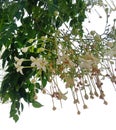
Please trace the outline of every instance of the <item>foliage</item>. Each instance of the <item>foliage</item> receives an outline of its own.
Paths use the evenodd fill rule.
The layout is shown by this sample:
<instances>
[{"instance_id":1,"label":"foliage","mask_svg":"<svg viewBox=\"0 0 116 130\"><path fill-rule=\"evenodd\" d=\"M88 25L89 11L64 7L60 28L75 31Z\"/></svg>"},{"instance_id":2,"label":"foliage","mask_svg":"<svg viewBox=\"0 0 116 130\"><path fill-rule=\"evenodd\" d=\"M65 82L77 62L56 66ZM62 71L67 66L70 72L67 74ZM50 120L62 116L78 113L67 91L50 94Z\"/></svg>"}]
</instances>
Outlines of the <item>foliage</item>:
<instances>
[{"instance_id":1,"label":"foliage","mask_svg":"<svg viewBox=\"0 0 116 130\"><path fill-rule=\"evenodd\" d=\"M74 103L77 107L77 113L80 114L78 107L79 102L82 101L83 105L83 109L88 107L85 103L85 99L92 98L93 100L94 95L103 99L104 103L107 104L104 92L102 88L103 85L102 80L106 78L109 78L115 87L116 81L116 77L114 73L115 71L112 64L115 64L116 50L116 38L115 19L112 28L108 25L108 21L110 13L116 10L116 6L111 0L113 8L106 0L106 4L101 0L95 1L95 2L79 0L74 2L71 0L3 0L5 1L0 0L0 49L4 50L1 57L2 61L2 66L5 70L6 73L3 79L0 90L0 95L2 103L9 101L11 102L11 106L10 115L16 122L19 118L19 116L24 107L22 99L27 103L31 103L33 107L38 108L42 106L37 100L37 93L42 92L51 96L53 103L53 110L55 110L54 99L63 100L61 99L67 100L66 93L62 93L62 88L58 84L57 79L60 78L65 84L65 88L71 90L73 95ZM95 5L103 7L106 13L107 18L105 32L101 35L94 31L94 30L85 34L83 27L83 23L87 16L86 13L91 11L95 6Z\"/></svg>"}]
</instances>

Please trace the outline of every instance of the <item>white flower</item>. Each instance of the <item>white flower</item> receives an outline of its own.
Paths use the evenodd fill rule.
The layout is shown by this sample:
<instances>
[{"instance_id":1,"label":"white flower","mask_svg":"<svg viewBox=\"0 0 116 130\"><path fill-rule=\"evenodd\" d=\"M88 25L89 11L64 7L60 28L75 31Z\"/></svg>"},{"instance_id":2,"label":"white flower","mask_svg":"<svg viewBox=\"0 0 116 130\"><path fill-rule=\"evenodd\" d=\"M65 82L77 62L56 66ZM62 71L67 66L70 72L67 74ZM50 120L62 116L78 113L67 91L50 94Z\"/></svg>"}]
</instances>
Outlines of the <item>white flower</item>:
<instances>
[{"instance_id":1,"label":"white flower","mask_svg":"<svg viewBox=\"0 0 116 130\"><path fill-rule=\"evenodd\" d=\"M58 55L57 64L60 65L62 63L61 58L62 57Z\"/></svg>"},{"instance_id":2,"label":"white flower","mask_svg":"<svg viewBox=\"0 0 116 130\"><path fill-rule=\"evenodd\" d=\"M16 66L17 72L20 72L23 76L23 71L21 70L25 67L23 66L21 66L21 65L24 60L23 58L20 59L15 56L14 58L16 62L17 63L14 63L15 68Z\"/></svg>"},{"instance_id":3,"label":"white flower","mask_svg":"<svg viewBox=\"0 0 116 130\"><path fill-rule=\"evenodd\" d=\"M31 55L30 59L32 62L31 67L37 67L37 69L43 69L41 70L46 71L47 60L46 62L44 59L40 58L35 58L32 56Z\"/></svg>"},{"instance_id":4,"label":"white flower","mask_svg":"<svg viewBox=\"0 0 116 130\"><path fill-rule=\"evenodd\" d=\"M75 65L71 59L70 59L68 55L64 54L62 56L58 56L57 63L58 64L62 64L62 63L69 66L70 67L74 67Z\"/></svg>"},{"instance_id":5,"label":"white flower","mask_svg":"<svg viewBox=\"0 0 116 130\"><path fill-rule=\"evenodd\" d=\"M23 76L23 71L22 70L24 67L18 64L16 64L14 63L15 66L17 70L17 72L20 72Z\"/></svg>"},{"instance_id":6,"label":"white flower","mask_svg":"<svg viewBox=\"0 0 116 130\"><path fill-rule=\"evenodd\" d=\"M41 40L45 42L47 40L47 36L41 36Z\"/></svg>"},{"instance_id":7,"label":"white flower","mask_svg":"<svg viewBox=\"0 0 116 130\"><path fill-rule=\"evenodd\" d=\"M93 65L97 65L99 63L99 59L93 56L92 54L86 53L87 54L82 57L83 58L80 57L79 59L80 63L79 67L80 65L80 68L89 69L91 69Z\"/></svg>"},{"instance_id":8,"label":"white flower","mask_svg":"<svg viewBox=\"0 0 116 130\"><path fill-rule=\"evenodd\" d=\"M86 60L82 58L79 58L79 59L81 62L79 66L82 68L87 69L91 69L92 66L94 62L90 60Z\"/></svg>"},{"instance_id":9,"label":"white flower","mask_svg":"<svg viewBox=\"0 0 116 130\"><path fill-rule=\"evenodd\" d=\"M29 47L23 47L25 48L21 48L22 52L26 53L27 52Z\"/></svg>"},{"instance_id":10,"label":"white flower","mask_svg":"<svg viewBox=\"0 0 116 130\"><path fill-rule=\"evenodd\" d=\"M30 59L32 62L31 67L34 67L38 65L39 63L39 58L35 58L32 56L31 55Z\"/></svg>"},{"instance_id":11,"label":"white flower","mask_svg":"<svg viewBox=\"0 0 116 130\"><path fill-rule=\"evenodd\" d=\"M23 58L20 59L15 56L14 58L17 63L17 65L21 65L24 60Z\"/></svg>"},{"instance_id":12,"label":"white flower","mask_svg":"<svg viewBox=\"0 0 116 130\"><path fill-rule=\"evenodd\" d=\"M38 69L43 69L41 70L46 71L46 69L47 61L46 61L41 58L39 58L39 64L37 66Z\"/></svg>"},{"instance_id":13,"label":"white flower","mask_svg":"<svg viewBox=\"0 0 116 130\"><path fill-rule=\"evenodd\" d=\"M30 80L31 82L31 83L35 84L37 82L37 78L34 76L32 76Z\"/></svg>"}]
</instances>

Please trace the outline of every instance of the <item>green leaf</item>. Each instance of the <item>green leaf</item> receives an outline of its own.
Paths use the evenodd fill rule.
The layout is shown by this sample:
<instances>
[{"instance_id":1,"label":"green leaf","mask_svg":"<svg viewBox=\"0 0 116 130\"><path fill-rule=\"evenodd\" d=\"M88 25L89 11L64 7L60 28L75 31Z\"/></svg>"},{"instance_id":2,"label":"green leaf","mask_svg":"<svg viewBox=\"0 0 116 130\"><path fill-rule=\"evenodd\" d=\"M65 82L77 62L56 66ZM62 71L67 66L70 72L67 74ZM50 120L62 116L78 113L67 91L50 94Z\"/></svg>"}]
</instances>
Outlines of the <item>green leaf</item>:
<instances>
[{"instance_id":1,"label":"green leaf","mask_svg":"<svg viewBox=\"0 0 116 130\"><path fill-rule=\"evenodd\" d=\"M47 77L43 71L42 74L42 87L44 88L46 86L47 82L48 78L47 80Z\"/></svg>"},{"instance_id":2,"label":"green leaf","mask_svg":"<svg viewBox=\"0 0 116 130\"><path fill-rule=\"evenodd\" d=\"M16 115L17 111L17 110L12 108L10 112L10 117L14 117Z\"/></svg>"},{"instance_id":3,"label":"green leaf","mask_svg":"<svg viewBox=\"0 0 116 130\"><path fill-rule=\"evenodd\" d=\"M38 83L36 83L36 87L37 89L41 89L41 85Z\"/></svg>"},{"instance_id":4,"label":"green leaf","mask_svg":"<svg viewBox=\"0 0 116 130\"><path fill-rule=\"evenodd\" d=\"M21 111L23 111L24 107L23 103L21 103Z\"/></svg>"},{"instance_id":5,"label":"green leaf","mask_svg":"<svg viewBox=\"0 0 116 130\"><path fill-rule=\"evenodd\" d=\"M13 118L16 123L19 119L19 116L18 115L14 115Z\"/></svg>"},{"instance_id":6,"label":"green leaf","mask_svg":"<svg viewBox=\"0 0 116 130\"><path fill-rule=\"evenodd\" d=\"M33 101L32 104L33 107L38 108L42 107L43 105L36 101Z\"/></svg>"},{"instance_id":7,"label":"green leaf","mask_svg":"<svg viewBox=\"0 0 116 130\"><path fill-rule=\"evenodd\" d=\"M10 56L10 51L8 49L4 49L6 50L4 51L1 58L3 59L2 66L4 69L7 59L8 61L9 54Z\"/></svg>"}]
</instances>

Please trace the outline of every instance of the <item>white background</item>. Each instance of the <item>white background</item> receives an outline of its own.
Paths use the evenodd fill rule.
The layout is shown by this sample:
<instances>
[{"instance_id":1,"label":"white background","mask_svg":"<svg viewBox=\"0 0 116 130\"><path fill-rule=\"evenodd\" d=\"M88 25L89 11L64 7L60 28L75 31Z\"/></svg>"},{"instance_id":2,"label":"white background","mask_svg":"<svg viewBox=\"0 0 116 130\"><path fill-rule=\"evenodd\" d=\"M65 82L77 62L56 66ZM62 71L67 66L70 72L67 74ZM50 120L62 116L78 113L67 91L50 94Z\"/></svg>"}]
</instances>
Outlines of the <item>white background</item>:
<instances>
[{"instance_id":1,"label":"white background","mask_svg":"<svg viewBox=\"0 0 116 130\"><path fill-rule=\"evenodd\" d=\"M75 105L72 104L72 100L68 100L65 102L63 102L63 108L61 109L59 104L57 111L52 111L52 105L50 99L47 98L49 97L42 97L38 100L45 104L45 106L39 109L34 108L31 106L25 105L25 108L23 112L20 117L19 121L16 123L11 119L9 119L9 106L8 104L2 105L0 105L0 130L19 130L24 129L35 130L40 129L45 130L47 129L52 130L56 129L56 130L60 129L61 130L71 130L69 129L76 130L102 130L116 130L116 93L111 85L111 84L106 81L106 83L104 86L105 91L106 95L106 100L107 100L109 104L107 106L103 104L103 101L97 98L96 99L87 101L88 109L84 110L80 107L81 111L81 115L77 115Z\"/></svg>"}]
</instances>

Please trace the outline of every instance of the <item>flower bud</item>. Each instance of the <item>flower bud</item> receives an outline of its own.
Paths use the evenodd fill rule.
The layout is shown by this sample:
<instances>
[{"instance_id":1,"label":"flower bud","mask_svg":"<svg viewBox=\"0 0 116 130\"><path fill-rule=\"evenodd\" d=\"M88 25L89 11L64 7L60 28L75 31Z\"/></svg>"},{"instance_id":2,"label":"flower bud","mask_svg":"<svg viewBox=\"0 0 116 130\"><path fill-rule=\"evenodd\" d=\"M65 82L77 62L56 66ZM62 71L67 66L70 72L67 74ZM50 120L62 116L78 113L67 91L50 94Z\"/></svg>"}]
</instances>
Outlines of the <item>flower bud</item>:
<instances>
[{"instance_id":1,"label":"flower bud","mask_svg":"<svg viewBox=\"0 0 116 130\"><path fill-rule=\"evenodd\" d=\"M91 35L95 35L96 32L95 31L91 31L90 33Z\"/></svg>"},{"instance_id":2,"label":"flower bud","mask_svg":"<svg viewBox=\"0 0 116 130\"><path fill-rule=\"evenodd\" d=\"M56 107L54 105L52 109L53 109L54 112L56 109Z\"/></svg>"},{"instance_id":3,"label":"flower bud","mask_svg":"<svg viewBox=\"0 0 116 130\"><path fill-rule=\"evenodd\" d=\"M86 104L84 104L83 107L85 109L87 109L88 108Z\"/></svg>"},{"instance_id":4,"label":"flower bud","mask_svg":"<svg viewBox=\"0 0 116 130\"><path fill-rule=\"evenodd\" d=\"M104 104L107 105L108 105L108 103L105 99L104 101Z\"/></svg>"},{"instance_id":5,"label":"flower bud","mask_svg":"<svg viewBox=\"0 0 116 130\"><path fill-rule=\"evenodd\" d=\"M22 52L26 53L27 52L29 47L25 47L21 49L22 51Z\"/></svg>"},{"instance_id":6,"label":"flower bud","mask_svg":"<svg viewBox=\"0 0 116 130\"><path fill-rule=\"evenodd\" d=\"M107 42L107 46L111 48L113 47L113 43L111 42Z\"/></svg>"},{"instance_id":7,"label":"flower bud","mask_svg":"<svg viewBox=\"0 0 116 130\"><path fill-rule=\"evenodd\" d=\"M59 12L58 11L54 11L54 14L57 18L59 16Z\"/></svg>"},{"instance_id":8,"label":"flower bud","mask_svg":"<svg viewBox=\"0 0 116 130\"><path fill-rule=\"evenodd\" d=\"M95 41L97 42L101 42L101 40L100 35L96 34L94 38Z\"/></svg>"},{"instance_id":9,"label":"flower bud","mask_svg":"<svg viewBox=\"0 0 116 130\"><path fill-rule=\"evenodd\" d=\"M82 113L79 111L76 113L79 115Z\"/></svg>"},{"instance_id":10,"label":"flower bud","mask_svg":"<svg viewBox=\"0 0 116 130\"><path fill-rule=\"evenodd\" d=\"M89 97L87 94L87 93L85 93L84 97L87 101Z\"/></svg>"}]
</instances>

